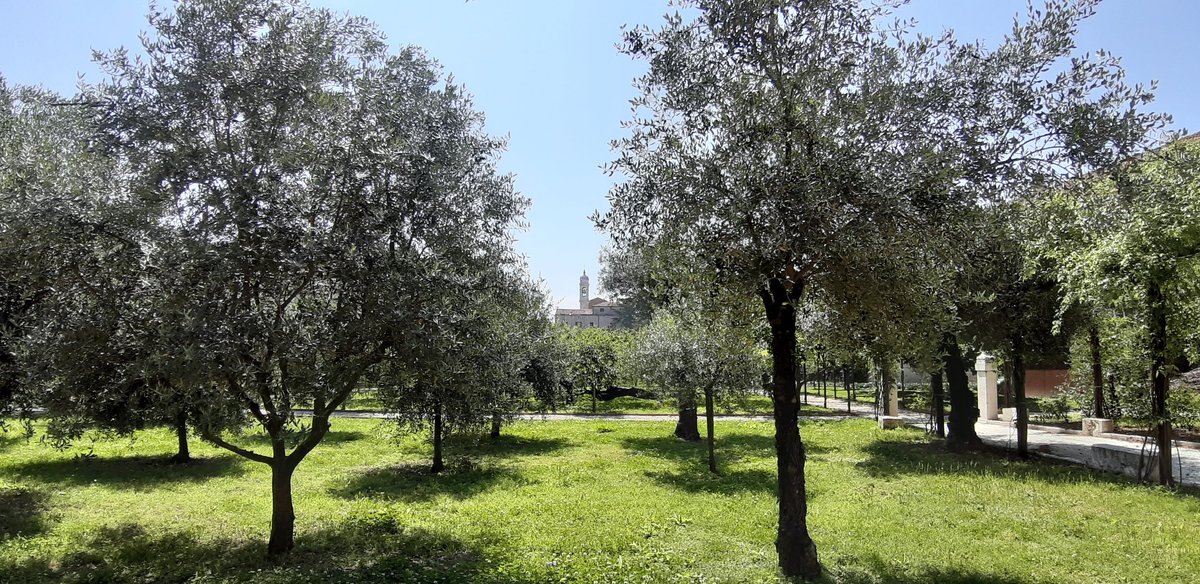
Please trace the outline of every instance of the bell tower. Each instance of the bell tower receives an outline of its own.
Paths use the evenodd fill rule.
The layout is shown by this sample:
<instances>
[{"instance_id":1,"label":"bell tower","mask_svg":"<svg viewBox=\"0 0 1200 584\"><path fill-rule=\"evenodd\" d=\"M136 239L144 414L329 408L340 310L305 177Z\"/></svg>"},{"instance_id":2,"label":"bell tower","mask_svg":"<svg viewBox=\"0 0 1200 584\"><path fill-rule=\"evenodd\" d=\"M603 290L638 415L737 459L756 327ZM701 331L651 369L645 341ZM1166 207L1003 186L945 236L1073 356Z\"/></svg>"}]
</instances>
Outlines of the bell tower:
<instances>
[{"instance_id":1,"label":"bell tower","mask_svg":"<svg viewBox=\"0 0 1200 584\"><path fill-rule=\"evenodd\" d=\"M583 274L580 278L579 283L579 309L587 309L589 300L589 279L585 269Z\"/></svg>"}]
</instances>

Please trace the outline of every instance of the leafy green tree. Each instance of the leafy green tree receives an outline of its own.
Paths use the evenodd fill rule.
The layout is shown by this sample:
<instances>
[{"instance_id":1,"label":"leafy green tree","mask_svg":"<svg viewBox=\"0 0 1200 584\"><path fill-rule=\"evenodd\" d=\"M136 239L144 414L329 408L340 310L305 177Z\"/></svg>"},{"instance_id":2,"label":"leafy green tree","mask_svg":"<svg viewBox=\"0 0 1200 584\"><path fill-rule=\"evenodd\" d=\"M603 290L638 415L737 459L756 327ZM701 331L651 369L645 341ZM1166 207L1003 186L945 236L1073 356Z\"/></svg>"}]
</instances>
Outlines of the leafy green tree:
<instances>
[{"instance_id":1,"label":"leafy green tree","mask_svg":"<svg viewBox=\"0 0 1200 584\"><path fill-rule=\"evenodd\" d=\"M617 379L620 372L620 356L625 350L625 340L621 333L593 327L565 327L558 327L558 333L569 348L569 364L567 368L570 381L575 388L582 388L589 393L591 400L591 411L595 414L600 392L608 389Z\"/></svg>"},{"instance_id":2,"label":"leafy green tree","mask_svg":"<svg viewBox=\"0 0 1200 584\"><path fill-rule=\"evenodd\" d=\"M552 406L561 395L557 370L540 369L531 379L529 369L550 333L546 297L520 274L494 269L480 272L481 277L474 285L461 287L462 295L444 305L436 317L427 319L423 325L427 341L409 353L406 359L395 359L383 365L379 380L379 398L402 432L430 430L433 448L432 473L444 470L444 443L449 434L475 431L490 422L492 438L499 438L503 421L533 403L541 407Z\"/></svg>"},{"instance_id":3,"label":"leafy green tree","mask_svg":"<svg viewBox=\"0 0 1200 584\"><path fill-rule=\"evenodd\" d=\"M1042 266L1028 260L1025 242L1034 236L1028 231L1035 227L1029 206L1022 203L1000 203L984 211L983 218L986 236L978 239L974 253L972 286L958 302L958 309L967 319L963 332L978 348L1001 352L1009 369L1009 384L1016 410L1017 452L1022 457L1028 457L1029 404L1025 392L1025 375L1028 363L1051 355L1064 355L1077 317L1059 311L1060 286L1051 273Z\"/></svg>"},{"instance_id":4,"label":"leafy green tree","mask_svg":"<svg viewBox=\"0 0 1200 584\"><path fill-rule=\"evenodd\" d=\"M604 247L600 252L601 267L599 276L604 288L621 299L622 310L619 319L625 328L635 329L649 322L656 311L680 300L680 288L673 280L670 267L655 265L665 254L649 253L641 249Z\"/></svg>"},{"instance_id":5,"label":"leafy green tree","mask_svg":"<svg viewBox=\"0 0 1200 584\"><path fill-rule=\"evenodd\" d=\"M148 358L146 339L139 339L138 323L146 318L147 279L142 278L146 257L143 247L157 231L140 200L130 194L119 160L94 147L96 128L86 108L45 90L19 87L11 91L0 82L0 118L4 127L0 149L0 211L4 218L0 227L0 271L3 277L3 331L0 335L0 394L4 415L39 406L49 418L48 435L56 445L64 446L90 428L125 434L147 425L170 421L180 435L180 449L173 460L188 460L186 402L171 377L173 372Z\"/></svg>"},{"instance_id":6,"label":"leafy green tree","mask_svg":"<svg viewBox=\"0 0 1200 584\"><path fill-rule=\"evenodd\" d=\"M633 335L627 366L637 378L671 397L677 407L678 417L674 432L676 438L697 443L700 439L697 416L698 406L697 390L700 386L693 362L697 349L695 345L699 332L683 323L680 318L664 310L655 313L651 320Z\"/></svg>"},{"instance_id":7,"label":"leafy green tree","mask_svg":"<svg viewBox=\"0 0 1200 584\"><path fill-rule=\"evenodd\" d=\"M1016 22L1011 32L991 51L979 43L952 44L941 70L945 73L943 88L953 97L943 104L958 125L953 148L959 151L960 185L974 193L978 208L963 211L961 219L943 222L951 241L978 239L978 226L989 224L983 217L992 203L1021 200L1056 188L1066 180L1107 169L1138 150L1149 132L1162 127L1167 117L1142 111L1142 107L1153 99L1152 87L1127 84L1118 58L1102 50L1078 57L1074 38L1082 20L1094 14L1099 0L1050 0L1042 10L1031 7L1025 22ZM955 249L941 259L946 267L939 293L951 316L944 327L941 347L952 406L948 442L952 445L968 445L979 442L973 428L977 415L967 383L959 340L973 322L959 304L981 288L971 281L972 255L961 253L970 245Z\"/></svg>"},{"instance_id":8,"label":"leafy green tree","mask_svg":"<svg viewBox=\"0 0 1200 584\"><path fill-rule=\"evenodd\" d=\"M433 328L426 344L419 350L410 351L405 360L392 360L384 367L383 379L378 392L379 398L392 416L402 433L429 430L433 450L430 472L435 474L444 470L444 443L449 434L468 431L481 426L487 416L486 393L478 384L476 359L480 356L475 335L481 331L462 319L455 319L451 322L426 325Z\"/></svg>"},{"instance_id":9,"label":"leafy green tree","mask_svg":"<svg viewBox=\"0 0 1200 584\"><path fill-rule=\"evenodd\" d=\"M822 294L834 306L861 304L868 308L888 302L871 270L880 257L917 258L924 249L951 266L962 260L942 226L985 199L1013 195L1012 186L1034 182L1071 159L1095 164L1121 155L1121 146L1144 125L1134 107L1146 97L1140 88L1125 88L1117 62L1106 56L1073 59L1061 76L1047 73L1074 49L1072 35L1095 2L1054 2L1018 25L996 51L943 38L910 37L903 30L881 33L878 24L888 11L849 0L742 2L696 1L697 17L670 16L660 30L641 28L626 32L624 52L648 60L650 70L636 82L642 93L612 171L628 178L611 192L611 210L597 222L611 234L616 249L686 249L696 260L685 265L719 276L725 288L760 297L771 329L780 515L776 545L783 574L815 579L821 570L805 521L804 450L798 431L795 375L796 305L808 294ZM967 396L965 370L948 369L953 402ZM956 427L975 420L965 415L951 422ZM950 333L949 353L958 350ZM923 273L906 267L896 273Z\"/></svg>"},{"instance_id":10,"label":"leafy green tree","mask_svg":"<svg viewBox=\"0 0 1200 584\"><path fill-rule=\"evenodd\" d=\"M913 209L950 204L939 144L953 140L932 121L938 97L929 93L936 43L879 36L874 24L884 11L849 1L797 2L698 2L699 14L693 21L672 15L661 30L637 29L626 33L624 51L649 61L649 72L637 82L643 95L634 102L642 112L630 125L632 135L621 141L613 170L629 179L612 190L612 210L600 220L618 247L653 249L658 241L689 249L703 270L720 274L723 286L760 298L771 330L780 515L776 545L784 575L816 578L820 572L815 546L807 532L803 444L799 437L795 363L796 304L816 289L834 295L853 286L866 258L879 256L895 243L892 234L912 226Z\"/></svg>"},{"instance_id":11,"label":"leafy green tree","mask_svg":"<svg viewBox=\"0 0 1200 584\"><path fill-rule=\"evenodd\" d=\"M85 120L51 104L61 101L61 96L32 88L10 87L0 76L0 418L29 411L33 404L29 375L35 366L29 362L28 347L29 333L35 329L38 316L60 279L72 274L70 269L57 272L48 258L58 257L73 263L86 253L86 243L78 241L88 234L86 226L69 225L77 213L63 213L78 205L87 205L90 193L81 192L81 183L69 179L68 169L73 167L80 177L97 168L93 158L82 150Z\"/></svg>"},{"instance_id":12,"label":"leafy green tree","mask_svg":"<svg viewBox=\"0 0 1200 584\"><path fill-rule=\"evenodd\" d=\"M527 203L494 168L503 143L482 133L482 119L460 88L443 77L435 63L413 47L392 54L371 23L290 1L212 0L183 3L149 17L154 33L143 38L146 59L136 60L121 50L98 57L112 80L94 89L90 98L100 119L105 145L128 166L133 192L159 211L152 219L166 231L155 239L145 272L154 285L152 310L142 324L172 343L150 347L153 359L170 360L188 386L209 388L194 405L199 433L210 442L272 469L272 525L268 552L283 553L294 547L293 471L329 432L331 415L382 361L407 358L440 329L426 325L444 315L446 292L471 287L480 266L506 265L513 260L510 231ZM219 412L244 411L270 437L270 453L260 453L225 438ZM312 403L312 418L298 420L294 408Z\"/></svg>"},{"instance_id":13,"label":"leafy green tree","mask_svg":"<svg viewBox=\"0 0 1200 584\"><path fill-rule=\"evenodd\" d=\"M490 306L493 323L485 337L488 348L477 363L483 378L480 383L490 392L491 424L489 435L493 438L499 438L503 421L518 412L531 407L541 410L551 409L564 400L558 365L562 362L549 354L553 340L553 323L548 316L551 312L547 294L533 286L529 281L517 282ZM554 363L549 368L539 366Z\"/></svg>"},{"instance_id":14,"label":"leafy green tree","mask_svg":"<svg viewBox=\"0 0 1200 584\"><path fill-rule=\"evenodd\" d=\"M1098 176L1045 198L1039 210L1044 214L1044 238L1038 247L1053 264L1066 289L1066 303L1081 302L1111 305L1141 317L1151 392L1151 416L1159 452L1160 482L1174 484L1171 466L1171 423L1167 407L1169 395L1168 376L1180 351L1188 306L1197 298L1194 284L1200 268L1200 229L1193 220L1200 211L1200 146L1191 140L1180 140L1119 167L1108 176Z\"/></svg>"},{"instance_id":15,"label":"leafy green tree","mask_svg":"<svg viewBox=\"0 0 1200 584\"><path fill-rule=\"evenodd\" d=\"M1113 305L1073 305L1082 317L1070 340L1069 353L1070 370L1069 388L1076 398L1085 417L1109 418L1119 423L1126 415L1126 406L1133 406L1128 413L1137 418L1148 419L1150 402L1148 384L1144 381L1149 379L1147 355L1143 354L1147 344L1144 338L1145 327L1141 325L1141 318L1129 319L1132 315L1118 312Z\"/></svg>"},{"instance_id":16,"label":"leafy green tree","mask_svg":"<svg viewBox=\"0 0 1200 584\"><path fill-rule=\"evenodd\" d=\"M708 460L710 472L716 473L714 404L718 394L726 398L743 395L754 385L759 369L753 337L747 334L748 326L734 327L720 314L685 305L658 311L646 326L635 334L629 356L633 368L642 379L668 392L675 400L679 409L679 418L674 435L682 440L699 441L697 406L700 399L704 400L708 442Z\"/></svg>"},{"instance_id":17,"label":"leafy green tree","mask_svg":"<svg viewBox=\"0 0 1200 584\"><path fill-rule=\"evenodd\" d=\"M533 393L533 402L543 409L554 411L561 406L571 402L573 398L569 381L570 349L556 327L551 323L543 330L538 330L537 336L532 340L530 353L522 371L522 375Z\"/></svg>"}]
</instances>

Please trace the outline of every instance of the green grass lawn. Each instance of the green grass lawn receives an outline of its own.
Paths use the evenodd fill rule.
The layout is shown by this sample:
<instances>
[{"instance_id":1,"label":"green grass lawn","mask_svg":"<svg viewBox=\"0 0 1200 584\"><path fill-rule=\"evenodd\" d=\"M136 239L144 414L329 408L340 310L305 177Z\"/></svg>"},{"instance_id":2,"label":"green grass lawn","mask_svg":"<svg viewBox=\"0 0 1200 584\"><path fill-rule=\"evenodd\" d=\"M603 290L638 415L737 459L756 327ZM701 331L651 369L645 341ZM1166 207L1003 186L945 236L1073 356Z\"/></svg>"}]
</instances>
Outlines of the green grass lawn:
<instances>
[{"instance_id":1,"label":"green grass lawn","mask_svg":"<svg viewBox=\"0 0 1200 584\"><path fill-rule=\"evenodd\" d=\"M596 400L594 413L601 414L671 414L676 413L673 404L668 402L627 396L621 396L608 401ZM576 396L576 403L556 409L558 413L579 413L584 414L593 413L591 395Z\"/></svg>"},{"instance_id":2,"label":"green grass lawn","mask_svg":"<svg viewBox=\"0 0 1200 584\"><path fill-rule=\"evenodd\" d=\"M296 474L297 550L281 561L263 557L269 517L267 468L197 443L192 448L199 461L183 467L164 464L174 440L166 430L145 431L136 438L82 443L66 453L11 435L0 435L0 582L767 582L776 581L773 543L776 514L771 424L728 421L717 426L722 476L707 474L701 445L674 441L671 422L526 422L509 427L501 440L458 440L449 445L448 471L437 477L425 472L430 447L414 437L397 444L379 421L337 419L331 436L303 462ZM951 455L916 430L881 432L869 421L805 422L802 428L809 450L810 527L831 582L853 583L1194 582L1200 561L1200 499L1068 466L1016 462L983 455Z\"/></svg>"},{"instance_id":3,"label":"green grass lawn","mask_svg":"<svg viewBox=\"0 0 1200 584\"><path fill-rule=\"evenodd\" d=\"M657 400L623 396L606 401L597 400L594 414L654 414L677 415L678 411L673 400ZM752 395L717 403L714 408L717 415L771 415L773 411L772 401L769 397L758 395ZM569 413L588 414L593 413L591 395L577 396L575 404L558 409L558 413ZM818 401L811 401L801 406L801 416L837 415L845 412L819 407ZM698 412L702 417L704 413L702 404Z\"/></svg>"},{"instance_id":4,"label":"green grass lawn","mask_svg":"<svg viewBox=\"0 0 1200 584\"><path fill-rule=\"evenodd\" d=\"M606 401L597 399L595 414L676 414L677 410L672 400L660 400L631 397L625 396ZM718 414L761 415L770 415L772 411L771 398L760 395L748 395L725 401L718 401L716 408ZM384 405L372 391L362 391L351 395L342 409L348 411L384 411ZM586 414L593 413L591 395L583 394L576 397L576 403L558 408L557 413L575 413ZM810 403L802 407L802 415L815 415L830 414L830 410L817 406L818 401L812 401L810 396Z\"/></svg>"},{"instance_id":5,"label":"green grass lawn","mask_svg":"<svg viewBox=\"0 0 1200 584\"><path fill-rule=\"evenodd\" d=\"M829 397L848 401L852 396L855 403L860 402L871 404L875 402L874 389L868 384L852 384L853 392L849 391L839 382L827 382L822 392L822 386L819 381L810 380L807 384L799 388L802 394L807 394L809 403L813 403L814 396L819 404L821 397L827 393Z\"/></svg>"}]
</instances>

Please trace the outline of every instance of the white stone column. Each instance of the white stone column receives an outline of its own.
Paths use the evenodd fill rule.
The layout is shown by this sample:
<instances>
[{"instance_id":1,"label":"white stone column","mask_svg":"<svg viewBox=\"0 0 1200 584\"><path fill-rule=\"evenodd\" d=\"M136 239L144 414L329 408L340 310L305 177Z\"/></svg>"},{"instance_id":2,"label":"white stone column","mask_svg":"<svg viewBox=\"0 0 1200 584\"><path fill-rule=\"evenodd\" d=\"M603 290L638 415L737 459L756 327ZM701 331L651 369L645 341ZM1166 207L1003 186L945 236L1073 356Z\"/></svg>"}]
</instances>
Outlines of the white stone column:
<instances>
[{"instance_id":1,"label":"white stone column","mask_svg":"<svg viewBox=\"0 0 1200 584\"><path fill-rule=\"evenodd\" d=\"M896 383L896 377L895 362L890 359L885 357L880 364L880 380L882 388L882 404L883 414L887 416L899 416L898 401L898 395Z\"/></svg>"},{"instance_id":2,"label":"white stone column","mask_svg":"<svg viewBox=\"0 0 1200 584\"><path fill-rule=\"evenodd\" d=\"M883 358L880 367L882 394L883 415L879 417L880 427L884 429L899 428L904 426L903 418L899 414L895 361L889 358Z\"/></svg>"},{"instance_id":3,"label":"white stone column","mask_svg":"<svg viewBox=\"0 0 1200 584\"><path fill-rule=\"evenodd\" d=\"M994 357L986 353L982 353L978 356L975 367L977 376L978 405L981 419L988 420L998 419L997 371Z\"/></svg>"}]
</instances>

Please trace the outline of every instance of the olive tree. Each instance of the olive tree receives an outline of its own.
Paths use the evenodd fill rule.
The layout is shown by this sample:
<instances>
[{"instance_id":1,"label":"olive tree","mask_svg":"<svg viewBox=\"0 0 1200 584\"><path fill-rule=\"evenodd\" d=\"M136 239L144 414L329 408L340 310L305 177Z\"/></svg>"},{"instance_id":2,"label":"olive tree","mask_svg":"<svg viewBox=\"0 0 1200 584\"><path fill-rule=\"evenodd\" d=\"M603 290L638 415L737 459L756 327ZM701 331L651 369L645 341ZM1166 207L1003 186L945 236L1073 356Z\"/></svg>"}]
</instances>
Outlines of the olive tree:
<instances>
[{"instance_id":1,"label":"olive tree","mask_svg":"<svg viewBox=\"0 0 1200 584\"><path fill-rule=\"evenodd\" d=\"M555 333L568 348L567 377L576 392L581 389L588 393L591 401L591 412L596 413L600 392L605 391L616 381L623 365L619 360L626 346L622 334L599 328L591 327L586 328L558 326Z\"/></svg>"},{"instance_id":2,"label":"olive tree","mask_svg":"<svg viewBox=\"0 0 1200 584\"><path fill-rule=\"evenodd\" d=\"M815 546L807 531L803 444L799 435L795 366L796 306L807 293L852 288L863 259L885 253L898 230L910 228L919 208L950 203L939 143L952 141L932 120L938 97L929 93L937 42L882 36L874 26L884 11L852 1L784 2L711 2L696 2L699 13L693 20L671 15L660 30L640 28L626 32L623 51L649 61L649 71L635 83L641 91L629 136L617 143L618 157L611 170L627 178L610 193L612 208L598 223L611 234L615 247L654 248L657 242L671 242L700 258L703 270L719 274L723 287L759 298L771 331L773 393L779 484L779 520L776 546L784 575L814 578L821 574Z\"/></svg>"},{"instance_id":3,"label":"olive tree","mask_svg":"<svg viewBox=\"0 0 1200 584\"><path fill-rule=\"evenodd\" d=\"M841 307L844 298L870 306L887 303L870 271L881 256L912 257L925 248L952 270L966 261L950 238L957 216L990 199L1011 197L1068 165L1095 167L1119 157L1144 132L1147 120L1136 111L1148 93L1123 85L1119 64L1109 54L1072 58L1074 32L1096 3L1085 0L1052 2L1020 22L996 49L956 42L949 33L935 39L909 35L904 27L883 27L888 8L847 0L733 2L699 0L692 18L672 14L661 29L638 28L625 33L624 52L648 60L649 71L635 82L641 93L611 171L627 179L611 190L611 210L597 222L611 234L616 248L663 249L665 241L694 255L705 271L720 274L725 287L758 296L771 329L780 516L776 545L783 574L815 579L821 571L805 521L804 450L796 424L795 343L796 305L808 294L819 293ZM965 371L947 366L954 412L951 435L973 435ZM949 318L945 343L949 356L956 357L955 319Z\"/></svg>"},{"instance_id":4,"label":"olive tree","mask_svg":"<svg viewBox=\"0 0 1200 584\"><path fill-rule=\"evenodd\" d=\"M0 81L0 246L0 319L0 415L27 412L36 405L48 418L47 431L54 444L64 446L90 428L126 434L145 425L168 421L183 428L176 460L187 460L186 426L178 422L185 412L180 395L166 380L172 372L150 361L138 325L146 316L147 279L141 277L146 258L144 248L157 231L144 205L130 193L121 161L94 147L97 128L83 104L40 89L22 87L8 88Z\"/></svg>"},{"instance_id":5,"label":"olive tree","mask_svg":"<svg viewBox=\"0 0 1200 584\"><path fill-rule=\"evenodd\" d=\"M1167 409L1169 386L1167 379L1188 328L1194 325L1187 317L1197 297L1194 284L1200 264L1200 231L1193 220L1200 211L1200 146L1191 140L1181 140L1122 165L1109 174L1096 176L1045 198L1040 208L1046 218L1040 250L1051 260L1066 289L1066 303L1085 302L1113 306L1141 318L1151 398L1150 412L1159 453L1159 480L1164 484L1174 484L1171 465L1172 429Z\"/></svg>"},{"instance_id":6,"label":"olive tree","mask_svg":"<svg viewBox=\"0 0 1200 584\"><path fill-rule=\"evenodd\" d=\"M973 278L972 255L965 250L987 246L979 229L993 222L994 204L1024 200L1054 190L1067 181L1107 169L1141 149L1149 133L1163 126L1167 117L1141 109L1153 99L1152 87L1127 83L1119 58L1103 50L1079 55L1075 40L1081 21L1093 15L1100 0L1049 0L1041 9L1031 5L1029 11L993 49L981 43L949 43L938 77L939 93L948 99L937 103L953 121L954 138L946 145L957 152L956 185L970 192L975 202L929 223L931 228L944 231L943 241L965 241L968 245L939 250L944 270L939 284L930 290L947 309L940 350L949 387L951 406L949 444L961 446L979 443L973 426L978 416L967 382L960 337L969 334L971 299L981 289ZM1001 222L1020 223L1020 217L1010 212Z\"/></svg>"},{"instance_id":7,"label":"olive tree","mask_svg":"<svg viewBox=\"0 0 1200 584\"><path fill-rule=\"evenodd\" d=\"M698 405L697 390L700 386L692 359L697 356L692 342L696 340L697 331L683 324L679 318L664 310L655 313L651 320L632 337L627 367L637 378L671 397L677 406L678 417L674 432L675 437L687 441L697 442L701 440L699 432L697 415Z\"/></svg>"},{"instance_id":8,"label":"olive tree","mask_svg":"<svg viewBox=\"0 0 1200 584\"><path fill-rule=\"evenodd\" d=\"M753 336L745 322L741 326L728 322L727 315L720 312L703 310L694 305L658 310L647 325L635 334L629 354L630 366L643 379L666 391L675 398L680 412L674 435L683 440L700 441L697 423L697 408L699 400L703 398L707 431L709 471L716 473L714 408L717 395L735 397L746 393L754 386L759 368Z\"/></svg>"},{"instance_id":9,"label":"olive tree","mask_svg":"<svg viewBox=\"0 0 1200 584\"><path fill-rule=\"evenodd\" d=\"M143 322L172 344L151 347L157 358L170 359L187 385L209 388L193 405L202 436L216 445L272 469L271 555L293 548L292 472L329 432L331 414L382 361L406 357L430 335L422 319L440 317L446 292L474 279L471 271L479 264L500 264L510 253L510 231L526 204L494 166L503 142L487 136L468 96L417 48L389 52L381 34L367 21L310 8L296 1L212 0L183 3L149 17L154 30L143 38L144 59L133 59L124 49L98 55L111 79L90 91L106 147L128 165L133 193L157 210L153 220L164 229L149 249L145 273L154 286L152 311ZM219 412L241 411L270 437L269 453L242 446L221 431ZM311 404L312 418L298 419L294 410Z\"/></svg>"},{"instance_id":10,"label":"olive tree","mask_svg":"<svg viewBox=\"0 0 1200 584\"><path fill-rule=\"evenodd\" d=\"M63 99L55 94L34 88L9 86L0 76L0 418L28 412L33 405L30 374L36 366L29 361L29 340L54 290L69 279L74 281L79 271L71 268L88 257L88 245L95 240L86 222L94 217L91 192L87 192L83 177L98 178L94 172L107 167L86 151L87 121L74 110L52 106Z\"/></svg>"},{"instance_id":11,"label":"olive tree","mask_svg":"<svg viewBox=\"0 0 1200 584\"><path fill-rule=\"evenodd\" d=\"M438 473L444 469L444 443L450 433L475 431L490 422L490 436L499 438L502 422L531 404L554 403L560 394L556 369L539 367L537 374L530 375L530 364L546 365L534 352L543 349L551 327L545 308L546 296L521 274L483 268L475 282L461 284L452 300L428 318L421 318L427 340L401 357L385 363L379 376L379 398L402 432L430 430L433 449L431 472Z\"/></svg>"},{"instance_id":12,"label":"olive tree","mask_svg":"<svg viewBox=\"0 0 1200 584\"><path fill-rule=\"evenodd\" d=\"M553 323L550 317L549 295L526 279L517 281L494 300L487 309L492 322L485 337L487 350L477 361L482 387L486 392L491 415L489 437L496 438L500 437L502 423L519 412L534 409L541 411L552 409L564 401L564 389L560 381L561 361L555 352Z\"/></svg>"}]
</instances>

